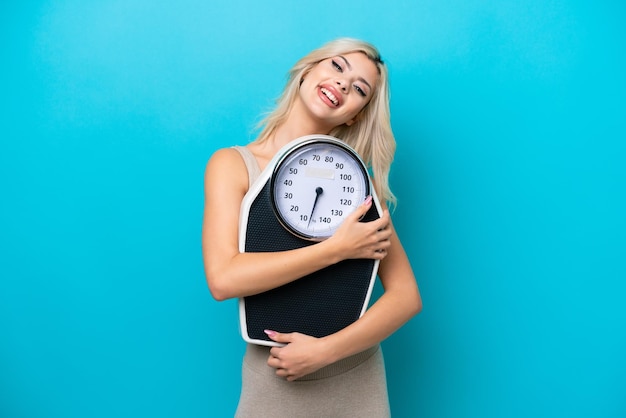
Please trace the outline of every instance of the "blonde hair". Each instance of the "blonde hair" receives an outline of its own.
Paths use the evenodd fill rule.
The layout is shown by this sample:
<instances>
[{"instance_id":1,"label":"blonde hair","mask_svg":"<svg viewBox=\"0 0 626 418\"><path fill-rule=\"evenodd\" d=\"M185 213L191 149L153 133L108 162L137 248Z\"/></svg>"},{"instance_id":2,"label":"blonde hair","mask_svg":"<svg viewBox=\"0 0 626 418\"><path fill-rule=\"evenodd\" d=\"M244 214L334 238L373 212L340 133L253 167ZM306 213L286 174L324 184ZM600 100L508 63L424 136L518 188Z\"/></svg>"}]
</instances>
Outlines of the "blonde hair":
<instances>
[{"instance_id":1,"label":"blonde hair","mask_svg":"<svg viewBox=\"0 0 626 418\"><path fill-rule=\"evenodd\" d=\"M301 80L313 67L323 60L339 55L355 52L362 52L375 64L379 73L379 79L369 102L359 113L354 124L335 127L329 134L340 139L353 148L361 157L371 171L376 192L380 199L395 205L396 199L389 187L389 170L394 157L396 145L390 122L388 73L377 49L372 45L364 41L348 38L341 38L330 42L315 50L299 60L289 71L286 86L278 100L276 108L263 119L259 125L262 129L256 142L263 142L273 135L276 130L287 118L292 105L296 100Z\"/></svg>"}]
</instances>

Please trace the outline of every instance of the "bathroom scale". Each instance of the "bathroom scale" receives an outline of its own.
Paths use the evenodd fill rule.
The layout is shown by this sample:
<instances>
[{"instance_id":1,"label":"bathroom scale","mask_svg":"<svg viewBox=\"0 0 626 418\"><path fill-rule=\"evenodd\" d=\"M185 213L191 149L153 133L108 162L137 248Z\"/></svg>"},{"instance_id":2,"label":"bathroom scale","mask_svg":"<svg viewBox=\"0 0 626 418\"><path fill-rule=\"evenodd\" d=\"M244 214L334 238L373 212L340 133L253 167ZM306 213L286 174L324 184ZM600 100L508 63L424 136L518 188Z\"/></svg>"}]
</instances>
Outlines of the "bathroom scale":
<instances>
[{"instance_id":1,"label":"bathroom scale","mask_svg":"<svg viewBox=\"0 0 626 418\"><path fill-rule=\"evenodd\" d=\"M281 149L262 172L242 201L239 230L239 251L244 252L273 252L290 250L316 244L330 237L347 217L371 194L374 203L360 222L368 222L379 218L382 211L365 164L353 149L337 138L326 135L309 135L293 140ZM297 332L316 337L321 337L337 332L357 320L367 310L380 260L364 259L352 259L342 261L277 288L258 294L239 299L239 324L243 339L249 343L271 346L284 345L273 341L263 332L267 329L283 333Z\"/></svg>"}]
</instances>

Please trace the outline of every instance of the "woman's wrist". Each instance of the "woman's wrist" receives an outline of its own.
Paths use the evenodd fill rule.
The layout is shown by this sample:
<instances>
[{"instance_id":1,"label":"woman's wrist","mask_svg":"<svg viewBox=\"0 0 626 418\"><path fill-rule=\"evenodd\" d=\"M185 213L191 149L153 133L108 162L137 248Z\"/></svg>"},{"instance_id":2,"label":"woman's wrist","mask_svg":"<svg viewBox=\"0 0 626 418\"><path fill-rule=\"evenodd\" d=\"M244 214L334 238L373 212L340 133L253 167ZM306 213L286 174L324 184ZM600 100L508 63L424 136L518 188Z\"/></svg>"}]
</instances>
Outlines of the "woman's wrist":
<instances>
[{"instance_id":1,"label":"woman's wrist","mask_svg":"<svg viewBox=\"0 0 626 418\"><path fill-rule=\"evenodd\" d=\"M330 336L323 337L319 339L319 343L321 344L322 350L323 355L325 360L325 364L328 365L332 364L342 359L342 357L338 351L335 342L336 342L332 337L332 335L328 335Z\"/></svg>"},{"instance_id":2,"label":"woman's wrist","mask_svg":"<svg viewBox=\"0 0 626 418\"><path fill-rule=\"evenodd\" d=\"M319 248L322 249L323 253L324 260L328 261L330 265L336 264L344 259L341 251L336 244L336 243L332 236L331 237L323 241L318 244Z\"/></svg>"}]
</instances>

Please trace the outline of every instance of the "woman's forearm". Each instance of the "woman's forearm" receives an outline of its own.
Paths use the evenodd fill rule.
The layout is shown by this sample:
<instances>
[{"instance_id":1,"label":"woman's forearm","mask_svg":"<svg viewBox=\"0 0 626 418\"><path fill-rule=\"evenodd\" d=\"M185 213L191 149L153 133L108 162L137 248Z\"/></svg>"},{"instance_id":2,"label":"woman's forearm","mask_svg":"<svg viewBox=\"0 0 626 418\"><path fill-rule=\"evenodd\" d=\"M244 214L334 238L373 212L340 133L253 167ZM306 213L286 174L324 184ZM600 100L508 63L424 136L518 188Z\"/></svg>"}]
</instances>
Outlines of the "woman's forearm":
<instances>
[{"instance_id":1,"label":"woman's forearm","mask_svg":"<svg viewBox=\"0 0 626 418\"><path fill-rule=\"evenodd\" d=\"M385 292L365 313L359 320L338 332L325 337L332 357L330 361L336 361L364 350L382 341L398 329L412 317L422 310L422 301L415 277L404 249L397 235L394 230L390 240L391 244L387 257L381 261L378 272Z\"/></svg>"},{"instance_id":2,"label":"woman's forearm","mask_svg":"<svg viewBox=\"0 0 626 418\"><path fill-rule=\"evenodd\" d=\"M247 296L257 294L283 285L340 261L331 243L325 241L313 245L288 251L256 253L236 253L228 260L223 260L219 263L213 263L206 266L206 276L213 297L218 300Z\"/></svg>"},{"instance_id":3,"label":"woman's forearm","mask_svg":"<svg viewBox=\"0 0 626 418\"><path fill-rule=\"evenodd\" d=\"M405 291L399 290L384 293L366 312L359 320L338 332L324 338L328 344L331 363L363 351L387 338L421 310L422 304L417 290L407 289Z\"/></svg>"}]
</instances>

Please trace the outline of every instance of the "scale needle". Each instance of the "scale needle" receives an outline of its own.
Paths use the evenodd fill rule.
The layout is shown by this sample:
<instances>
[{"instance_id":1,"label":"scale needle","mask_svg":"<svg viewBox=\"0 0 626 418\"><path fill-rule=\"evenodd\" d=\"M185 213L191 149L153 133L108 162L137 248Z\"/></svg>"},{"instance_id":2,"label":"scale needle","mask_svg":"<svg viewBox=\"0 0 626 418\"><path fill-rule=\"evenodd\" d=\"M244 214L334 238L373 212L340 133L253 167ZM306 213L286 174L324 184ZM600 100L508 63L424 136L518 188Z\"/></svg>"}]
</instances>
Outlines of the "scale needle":
<instances>
[{"instance_id":1,"label":"scale needle","mask_svg":"<svg viewBox=\"0 0 626 418\"><path fill-rule=\"evenodd\" d=\"M316 195L315 199L313 205L313 206L307 227L307 228L310 227L311 219L312 221L314 211L318 200L320 195L324 192L323 191L322 187L318 187L315 189Z\"/></svg>"}]
</instances>

